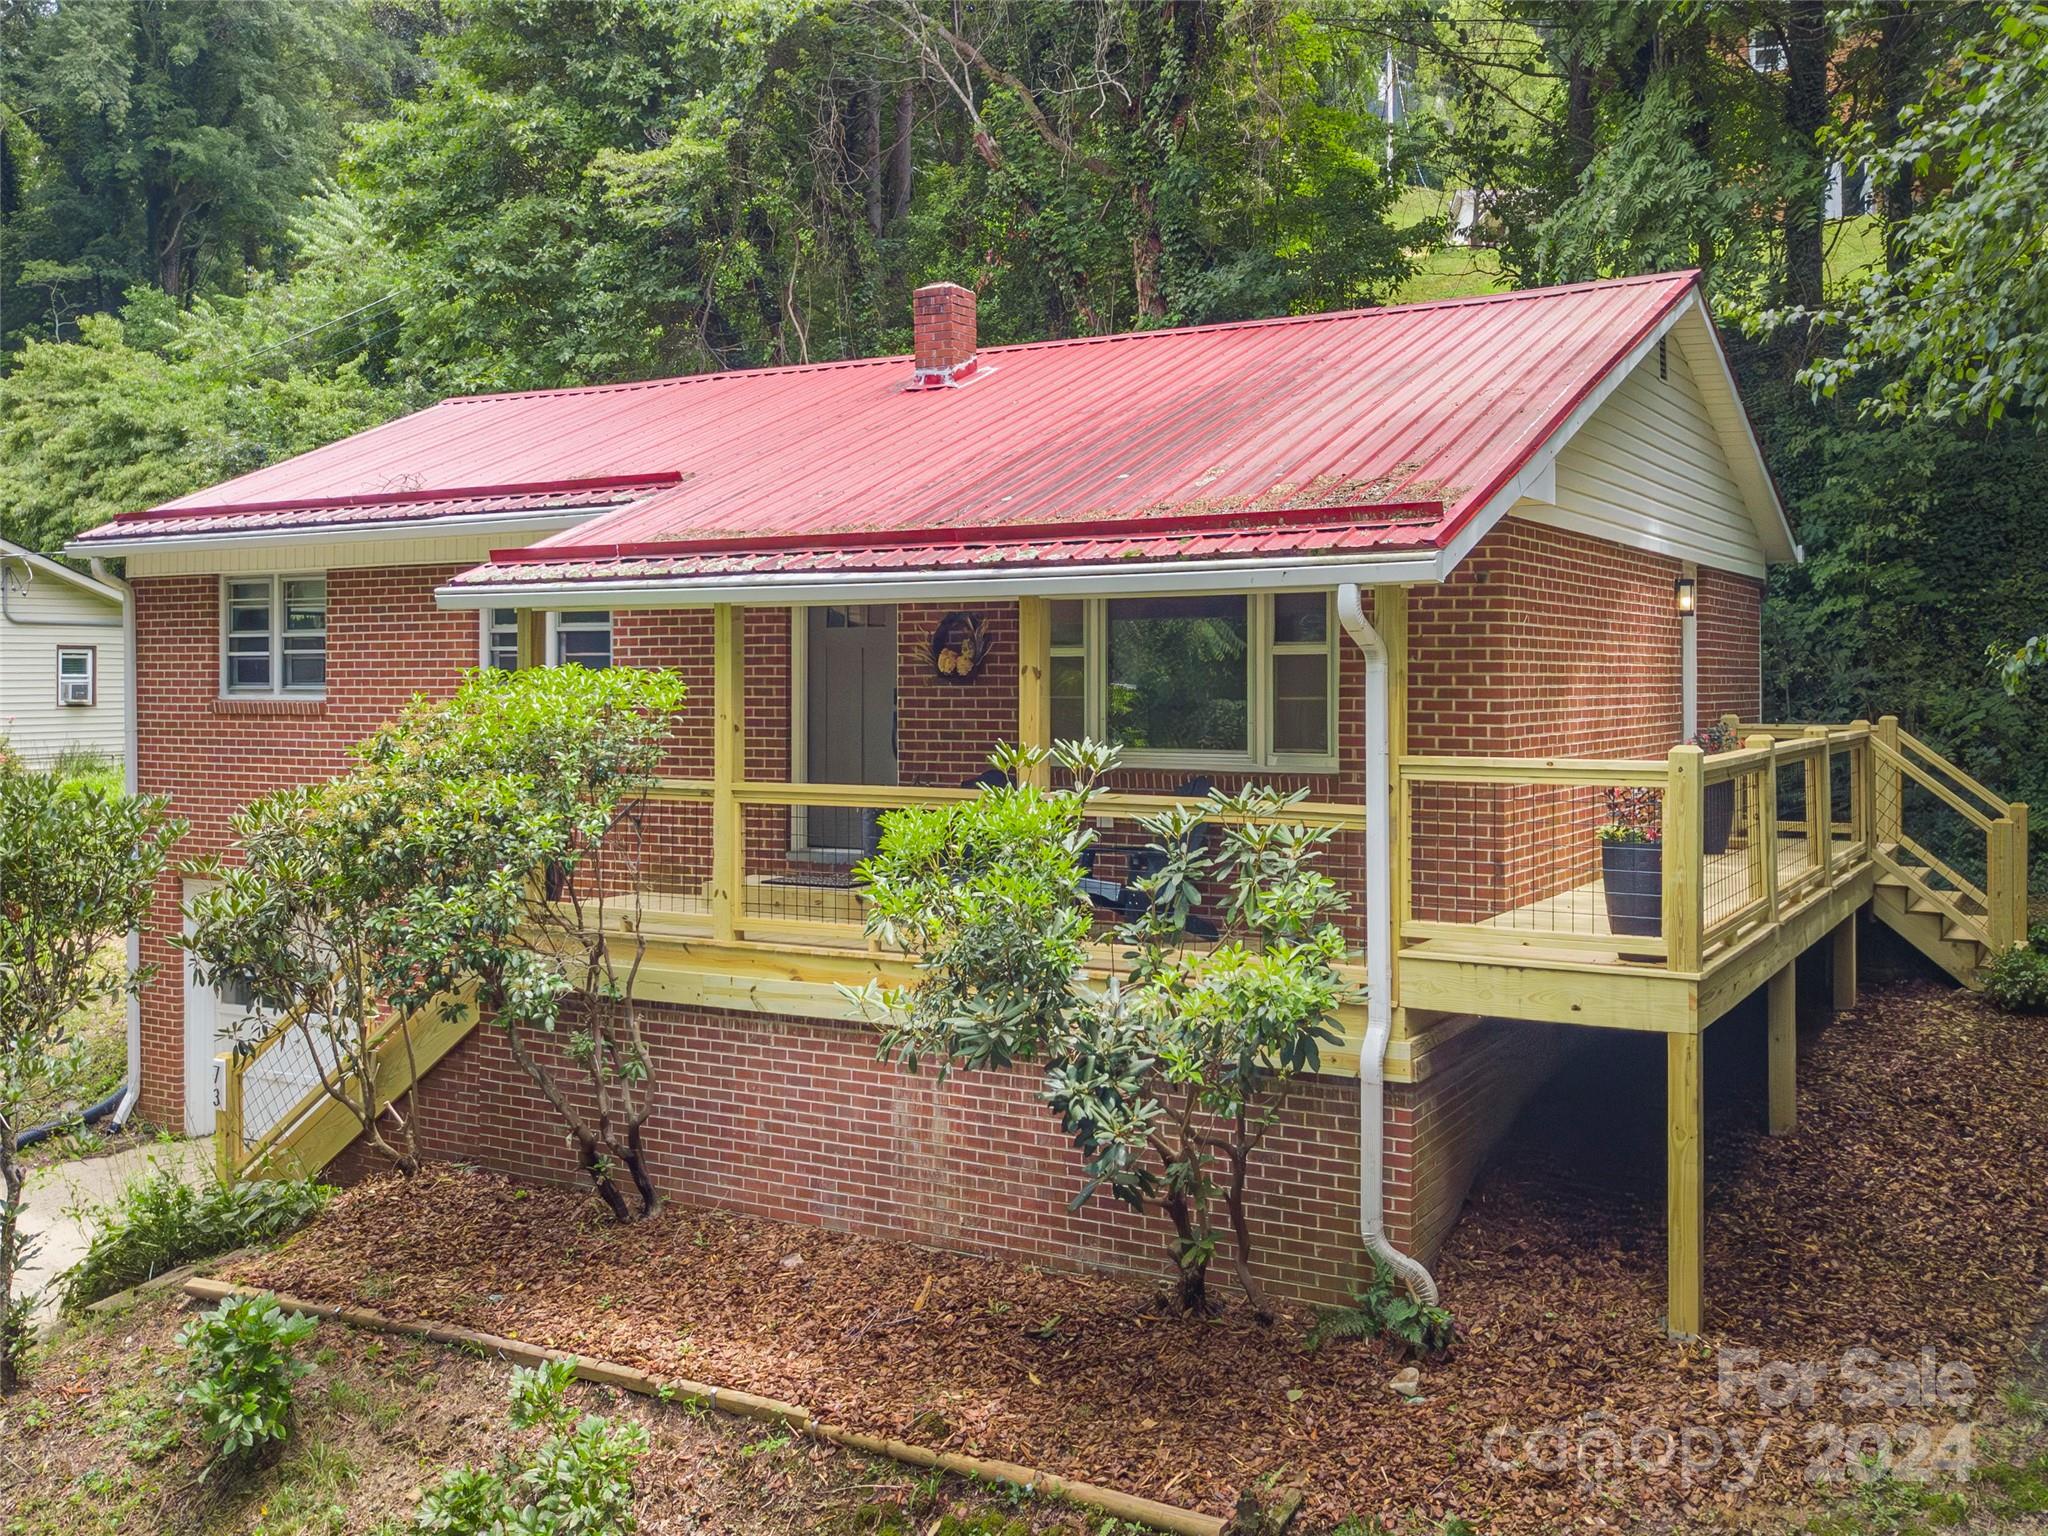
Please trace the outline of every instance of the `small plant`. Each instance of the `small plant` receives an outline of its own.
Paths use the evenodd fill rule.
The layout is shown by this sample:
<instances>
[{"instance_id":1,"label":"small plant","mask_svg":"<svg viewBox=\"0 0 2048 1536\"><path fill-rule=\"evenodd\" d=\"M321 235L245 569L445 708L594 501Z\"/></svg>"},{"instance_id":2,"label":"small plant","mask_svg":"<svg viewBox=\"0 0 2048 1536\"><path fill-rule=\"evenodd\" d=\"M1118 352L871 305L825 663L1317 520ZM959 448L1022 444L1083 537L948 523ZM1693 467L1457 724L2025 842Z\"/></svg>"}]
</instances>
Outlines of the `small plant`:
<instances>
[{"instance_id":1,"label":"small plant","mask_svg":"<svg viewBox=\"0 0 2048 1536\"><path fill-rule=\"evenodd\" d=\"M567 1362L549 1361L513 1371L508 1419L515 1430L546 1429L549 1435L526 1462L503 1456L495 1468L454 1467L420 1500L411 1529L422 1536L504 1536L508 1533L557 1533L561 1536L631 1536L638 1526L633 1510L632 1472L649 1445L642 1428L590 1414L577 1420L565 1397L575 1372Z\"/></svg>"},{"instance_id":2,"label":"small plant","mask_svg":"<svg viewBox=\"0 0 2048 1536\"><path fill-rule=\"evenodd\" d=\"M1331 1340L1386 1337L1398 1344L1406 1356L1414 1358L1439 1358L1448 1351L1455 1337L1455 1325L1448 1310L1421 1302L1406 1293L1386 1261L1376 1258L1373 1280L1356 1292L1352 1307L1324 1309L1305 1337L1306 1347L1313 1352Z\"/></svg>"},{"instance_id":3,"label":"small plant","mask_svg":"<svg viewBox=\"0 0 2048 1536\"><path fill-rule=\"evenodd\" d=\"M318 1323L311 1316L284 1313L273 1296L240 1295L227 1298L217 1308L188 1323L177 1335L177 1343L186 1351L191 1379L180 1399L197 1411L203 1435L222 1460L240 1459L284 1441L288 1436L293 1384L311 1368L296 1358L295 1349L314 1334Z\"/></svg>"},{"instance_id":4,"label":"small plant","mask_svg":"<svg viewBox=\"0 0 2048 1536\"><path fill-rule=\"evenodd\" d=\"M1709 755L1733 751L1741 745L1741 738L1735 730L1724 723L1718 722L1704 727L1693 736L1691 743Z\"/></svg>"},{"instance_id":5,"label":"small plant","mask_svg":"<svg viewBox=\"0 0 2048 1536\"><path fill-rule=\"evenodd\" d=\"M1994 1002L2008 1011L2028 1014L2048 1012L2048 925L2038 925L2030 932L2028 945L2011 948L1995 958L1984 970L1985 991Z\"/></svg>"},{"instance_id":6,"label":"small plant","mask_svg":"<svg viewBox=\"0 0 2048 1536\"><path fill-rule=\"evenodd\" d=\"M1601 843L1643 845L1660 844L1662 839L1661 792L1645 785L1607 790L1606 795L1606 819L1595 833Z\"/></svg>"},{"instance_id":7,"label":"small plant","mask_svg":"<svg viewBox=\"0 0 2048 1536\"><path fill-rule=\"evenodd\" d=\"M84 1257L63 1278L63 1306L73 1312L178 1266L285 1235L311 1219L334 1193L331 1187L308 1181L265 1180L233 1184L211 1183L195 1189L173 1173L160 1170L130 1182L115 1202L95 1212L96 1231Z\"/></svg>"}]
</instances>

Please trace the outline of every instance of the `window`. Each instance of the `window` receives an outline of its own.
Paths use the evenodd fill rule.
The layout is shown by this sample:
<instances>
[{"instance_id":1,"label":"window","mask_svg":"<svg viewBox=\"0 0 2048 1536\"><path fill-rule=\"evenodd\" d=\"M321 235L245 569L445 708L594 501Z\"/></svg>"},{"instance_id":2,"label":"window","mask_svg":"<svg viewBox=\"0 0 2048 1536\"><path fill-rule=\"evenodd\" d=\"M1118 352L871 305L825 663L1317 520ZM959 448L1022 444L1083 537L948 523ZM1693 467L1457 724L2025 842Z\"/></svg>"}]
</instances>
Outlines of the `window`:
<instances>
[{"instance_id":1,"label":"window","mask_svg":"<svg viewBox=\"0 0 2048 1536\"><path fill-rule=\"evenodd\" d=\"M1329 593L1058 601L1051 605L1049 691L1054 739L1089 736L1118 744L1128 762L1176 765L1329 768L1335 757L1335 626Z\"/></svg>"},{"instance_id":2,"label":"window","mask_svg":"<svg viewBox=\"0 0 2048 1536\"><path fill-rule=\"evenodd\" d=\"M1749 62L1754 71L1765 74L1782 72L1787 68L1786 48L1781 38L1769 31L1759 31L1752 34L1748 48Z\"/></svg>"},{"instance_id":3,"label":"window","mask_svg":"<svg viewBox=\"0 0 2048 1536\"><path fill-rule=\"evenodd\" d=\"M556 666L579 665L598 671L607 668L612 664L612 617L610 612L563 612L555 616L552 662Z\"/></svg>"},{"instance_id":4,"label":"window","mask_svg":"<svg viewBox=\"0 0 2048 1536\"><path fill-rule=\"evenodd\" d=\"M520 663L520 612L515 609L490 609L481 613L481 666L506 671L518 670Z\"/></svg>"},{"instance_id":5,"label":"window","mask_svg":"<svg viewBox=\"0 0 2048 1536\"><path fill-rule=\"evenodd\" d=\"M60 647L57 651L57 702L61 707L88 707L96 704L96 651L90 647Z\"/></svg>"},{"instance_id":6,"label":"window","mask_svg":"<svg viewBox=\"0 0 2048 1536\"><path fill-rule=\"evenodd\" d=\"M224 583L222 684L224 692L235 695L324 692L326 677L326 582L324 576L230 578Z\"/></svg>"},{"instance_id":7,"label":"window","mask_svg":"<svg viewBox=\"0 0 2048 1536\"><path fill-rule=\"evenodd\" d=\"M1279 594L1271 599L1271 752L1276 757L1323 757L1333 753L1332 730L1333 661L1329 598L1323 594Z\"/></svg>"},{"instance_id":8,"label":"window","mask_svg":"<svg viewBox=\"0 0 2048 1536\"><path fill-rule=\"evenodd\" d=\"M1197 598L1111 599L1106 604L1107 648L1106 739L1131 753L1193 751L1242 756L1250 747L1249 600L1241 595Z\"/></svg>"}]
</instances>

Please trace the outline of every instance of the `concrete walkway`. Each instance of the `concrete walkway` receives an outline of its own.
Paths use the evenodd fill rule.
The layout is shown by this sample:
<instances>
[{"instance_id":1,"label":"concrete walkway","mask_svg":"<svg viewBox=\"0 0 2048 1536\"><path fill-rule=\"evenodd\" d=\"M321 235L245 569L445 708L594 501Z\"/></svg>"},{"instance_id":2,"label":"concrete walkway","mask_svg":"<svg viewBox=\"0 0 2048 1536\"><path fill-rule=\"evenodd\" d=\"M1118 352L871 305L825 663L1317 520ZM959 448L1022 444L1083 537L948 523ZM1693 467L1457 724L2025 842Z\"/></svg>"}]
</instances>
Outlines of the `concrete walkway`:
<instances>
[{"instance_id":1,"label":"concrete walkway","mask_svg":"<svg viewBox=\"0 0 2048 1536\"><path fill-rule=\"evenodd\" d=\"M199 1138L134 1146L107 1155L31 1168L25 1188L25 1229L41 1241L17 1283L17 1294L41 1290L36 1312L37 1323L46 1323L56 1315L57 1296L50 1283L81 1258L93 1233L93 1224L84 1217L83 1208L109 1204L128 1183L160 1167L195 1185L208 1176L211 1142Z\"/></svg>"}]
</instances>

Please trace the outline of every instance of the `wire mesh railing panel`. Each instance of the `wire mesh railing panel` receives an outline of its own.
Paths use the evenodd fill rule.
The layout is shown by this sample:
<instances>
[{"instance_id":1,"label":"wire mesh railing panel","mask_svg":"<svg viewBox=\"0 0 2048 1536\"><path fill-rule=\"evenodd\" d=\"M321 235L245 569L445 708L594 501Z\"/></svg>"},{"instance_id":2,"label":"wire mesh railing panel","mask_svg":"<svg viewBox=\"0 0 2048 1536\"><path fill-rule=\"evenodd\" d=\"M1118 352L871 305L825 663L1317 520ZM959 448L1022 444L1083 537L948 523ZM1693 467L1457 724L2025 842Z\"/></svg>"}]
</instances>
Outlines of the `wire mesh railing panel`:
<instances>
[{"instance_id":1,"label":"wire mesh railing panel","mask_svg":"<svg viewBox=\"0 0 2048 1536\"><path fill-rule=\"evenodd\" d=\"M1764 910L1767 894L1761 830L1764 823L1762 798L1766 792L1767 771L1762 767L1721 775L1712 770L1711 760L1702 794L1701 851L1703 928L1709 943L1741 927Z\"/></svg>"}]
</instances>

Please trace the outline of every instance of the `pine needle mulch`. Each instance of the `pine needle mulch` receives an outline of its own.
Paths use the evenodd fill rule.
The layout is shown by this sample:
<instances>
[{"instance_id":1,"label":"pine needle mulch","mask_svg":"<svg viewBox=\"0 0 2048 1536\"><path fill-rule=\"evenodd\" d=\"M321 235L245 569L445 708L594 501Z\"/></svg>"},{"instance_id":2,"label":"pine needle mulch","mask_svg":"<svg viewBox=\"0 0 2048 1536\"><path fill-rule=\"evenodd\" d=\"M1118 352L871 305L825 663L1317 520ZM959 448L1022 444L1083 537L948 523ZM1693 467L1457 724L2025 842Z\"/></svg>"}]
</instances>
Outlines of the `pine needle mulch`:
<instances>
[{"instance_id":1,"label":"pine needle mulch","mask_svg":"<svg viewBox=\"0 0 2048 1536\"><path fill-rule=\"evenodd\" d=\"M1708 1337L1687 1347L1661 1337L1664 1267L1660 1162L1620 1170L1579 1167L1537 1121L1481 1184L1437 1271L1462 1336L1450 1361L1424 1366L1418 1402L1388 1390L1401 1361L1372 1343L1303 1350L1307 1308L1262 1331L1237 1307L1208 1322L1163 1315L1147 1283L947 1254L676 1204L640 1227L611 1229L588 1198L449 1169L357 1186L281 1252L241 1264L232 1277L305 1297L454 1323L793 1401L842 1424L1027 1464L1222 1515L1242 1488L1300 1487L1307 1528L1375 1516L1396 1530L1457 1515L1490 1532L1766 1528L1835 1491L1885 1436L1907 1460L1940 1450L1939 1434L1957 1421L1993 1421L2048 1299L2048 1021L2009 1017L1968 995L1902 983L1802 1041L1799 1133L1767 1139L1752 1093L1724 1093L1709 1127ZM1903 1360L1927 1386L1937 1365L1968 1365L1969 1402L1843 1402L1842 1356L1865 1368ZM1723 1348L1805 1367L1815 1390L1780 1407L1721 1387ZM1708 1047L1747 1048L1732 1032Z\"/></svg>"}]
</instances>

